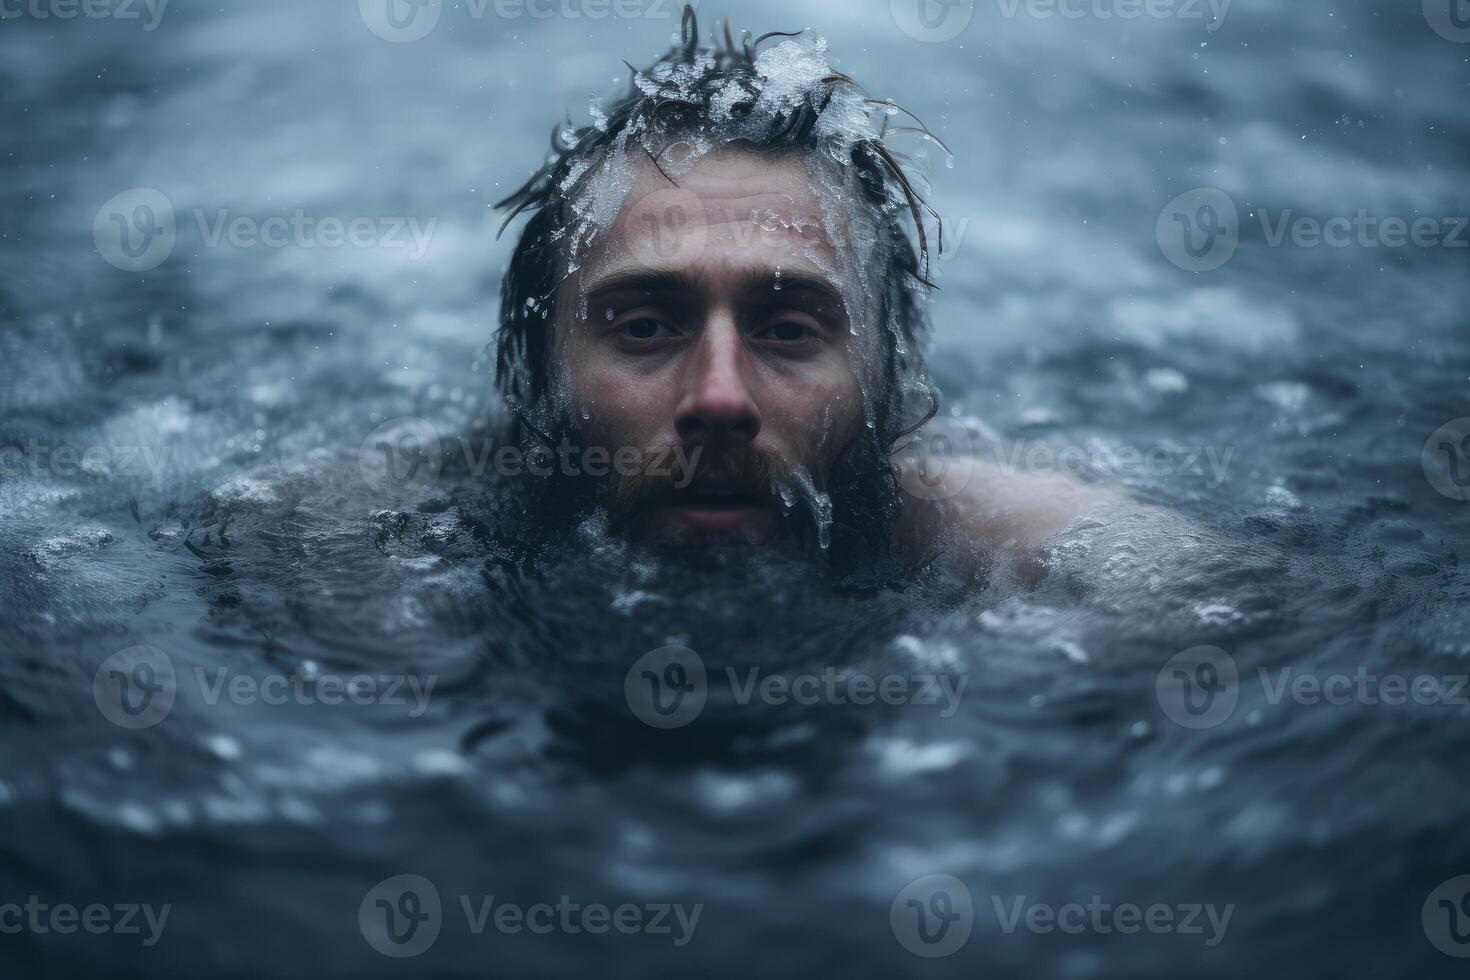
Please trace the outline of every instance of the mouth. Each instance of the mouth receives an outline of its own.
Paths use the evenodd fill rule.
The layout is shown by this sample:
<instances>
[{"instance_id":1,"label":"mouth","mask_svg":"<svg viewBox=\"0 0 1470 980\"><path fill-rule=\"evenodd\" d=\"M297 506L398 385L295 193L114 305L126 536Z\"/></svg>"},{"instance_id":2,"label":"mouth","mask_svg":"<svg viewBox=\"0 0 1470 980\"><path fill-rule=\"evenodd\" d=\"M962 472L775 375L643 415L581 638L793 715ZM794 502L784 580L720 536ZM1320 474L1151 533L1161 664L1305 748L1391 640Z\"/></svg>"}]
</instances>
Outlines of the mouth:
<instances>
[{"instance_id":1,"label":"mouth","mask_svg":"<svg viewBox=\"0 0 1470 980\"><path fill-rule=\"evenodd\" d=\"M755 507L769 504L768 496L747 488L728 486L702 486L697 484L674 492L672 501L677 505L698 508Z\"/></svg>"},{"instance_id":2,"label":"mouth","mask_svg":"<svg viewBox=\"0 0 1470 980\"><path fill-rule=\"evenodd\" d=\"M660 507L656 522L665 530L673 532L725 532L749 538L763 538L775 524L777 511L769 494L744 486L709 483L696 483L672 493L664 506Z\"/></svg>"}]
</instances>

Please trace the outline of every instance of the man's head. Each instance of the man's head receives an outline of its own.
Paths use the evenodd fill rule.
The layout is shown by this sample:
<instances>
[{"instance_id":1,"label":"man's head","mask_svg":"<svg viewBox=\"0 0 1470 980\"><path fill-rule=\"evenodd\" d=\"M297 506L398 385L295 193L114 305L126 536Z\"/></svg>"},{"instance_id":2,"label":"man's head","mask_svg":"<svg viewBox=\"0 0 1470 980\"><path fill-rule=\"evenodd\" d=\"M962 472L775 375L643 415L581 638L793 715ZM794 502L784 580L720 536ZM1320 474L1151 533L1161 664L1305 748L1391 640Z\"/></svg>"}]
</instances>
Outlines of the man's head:
<instances>
[{"instance_id":1,"label":"man's head","mask_svg":"<svg viewBox=\"0 0 1470 980\"><path fill-rule=\"evenodd\" d=\"M904 410L913 391L929 392L919 351L924 326L919 293L928 283L922 204L883 140L896 106L868 98L854 82L826 66L822 42L760 39L699 48L692 11L685 9L684 42L646 72L635 72L633 90L591 127L558 133L553 160L504 203L511 215L533 210L503 284L497 379L528 440L644 450L660 460L676 447L695 463L692 473L622 475L590 494L633 532L661 536L734 536L762 540L809 525L812 539L825 547L831 527L879 548L897 511L897 488L886 457L915 418Z\"/></svg>"}]
</instances>

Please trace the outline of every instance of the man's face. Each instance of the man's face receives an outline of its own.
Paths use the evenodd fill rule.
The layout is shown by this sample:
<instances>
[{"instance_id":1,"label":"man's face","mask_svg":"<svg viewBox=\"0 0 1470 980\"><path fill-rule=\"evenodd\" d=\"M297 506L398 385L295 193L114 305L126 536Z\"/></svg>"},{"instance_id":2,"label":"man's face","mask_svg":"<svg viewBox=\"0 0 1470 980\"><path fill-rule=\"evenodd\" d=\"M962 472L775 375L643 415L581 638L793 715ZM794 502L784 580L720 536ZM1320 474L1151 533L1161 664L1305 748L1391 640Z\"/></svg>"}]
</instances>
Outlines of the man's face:
<instances>
[{"instance_id":1,"label":"man's face","mask_svg":"<svg viewBox=\"0 0 1470 980\"><path fill-rule=\"evenodd\" d=\"M561 286L552 356L569 412L587 445L700 452L692 481L682 488L663 481L623 497L625 514L642 532L671 537L730 536L767 541L780 525L780 496L773 490L769 472L802 485L802 470L819 489L863 416L848 308L839 285L838 260L801 158L727 149L704 155L674 183L646 163L611 228L595 245L582 268Z\"/></svg>"}]
</instances>

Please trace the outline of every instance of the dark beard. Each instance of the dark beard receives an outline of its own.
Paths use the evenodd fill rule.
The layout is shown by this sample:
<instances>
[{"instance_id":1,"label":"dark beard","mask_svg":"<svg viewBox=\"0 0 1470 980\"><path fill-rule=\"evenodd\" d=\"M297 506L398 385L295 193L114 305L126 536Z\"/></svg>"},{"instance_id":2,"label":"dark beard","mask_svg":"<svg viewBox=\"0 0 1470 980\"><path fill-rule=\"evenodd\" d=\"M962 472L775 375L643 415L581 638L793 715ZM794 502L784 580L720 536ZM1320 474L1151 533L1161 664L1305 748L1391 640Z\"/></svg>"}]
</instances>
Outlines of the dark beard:
<instances>
[{"instance_id":1,"label":"dark beard","mask_svg":"<svg viewBox=\"0 0 1470 980\"><path fill-rule=\"evenodd\" d=\"M808 492L791 492L791 506L781 520L782 535L768 547L816 566L831 584L845 590L866 591L899 586L909 575L894 554L894 534L902 507L895 469L883 449L879 434L862 425L815 490L830 497L830 525L824 534L819 501ZM578 529L590 519L604 519L609 532L623 536L635 518L643 489L614 478L569 474L552 464L549 476L522 476L486 490L500 499L493 508L500 542L528 560L576 540ZM580 453L585 447L577 427L565 416L544 430L520 423L513 440L528 454L539 453L552 462L563 444ZM747 459L736 462L734 467L753 474L784 469L780 461ZM655 542L644 545L652 552L671 550L669 545Z\"/></svg>"}]
</instances>

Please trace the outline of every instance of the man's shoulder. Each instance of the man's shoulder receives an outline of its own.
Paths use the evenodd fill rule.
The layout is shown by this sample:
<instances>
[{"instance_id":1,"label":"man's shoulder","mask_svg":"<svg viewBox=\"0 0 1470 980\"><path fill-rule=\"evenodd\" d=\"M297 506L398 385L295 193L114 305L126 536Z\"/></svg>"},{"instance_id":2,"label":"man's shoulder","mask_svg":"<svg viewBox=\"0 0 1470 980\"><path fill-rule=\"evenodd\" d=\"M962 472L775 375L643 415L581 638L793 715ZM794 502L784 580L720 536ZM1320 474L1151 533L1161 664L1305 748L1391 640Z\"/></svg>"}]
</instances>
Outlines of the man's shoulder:
<instances>
[{"instance_id":1,"label":"man's shoulder","mask_svg":"<svg viewBox=\"0 0 1470 980\"><path fill-rule=\"evenodd\" d=\"M985 563L1001 552L1032 551L1074 521L1091 514L1114 515L1146 509L1120 493L1086 484L1063 473L1032 474L1009 471L995 464L968 457L951 457L940 467L899 466L899 482L904 504L897 530L898 552L916 562L941 555L966 564Z\"/></svg>"}]
</instances>

